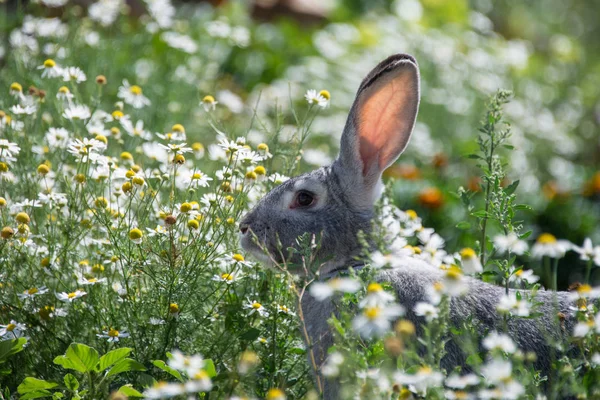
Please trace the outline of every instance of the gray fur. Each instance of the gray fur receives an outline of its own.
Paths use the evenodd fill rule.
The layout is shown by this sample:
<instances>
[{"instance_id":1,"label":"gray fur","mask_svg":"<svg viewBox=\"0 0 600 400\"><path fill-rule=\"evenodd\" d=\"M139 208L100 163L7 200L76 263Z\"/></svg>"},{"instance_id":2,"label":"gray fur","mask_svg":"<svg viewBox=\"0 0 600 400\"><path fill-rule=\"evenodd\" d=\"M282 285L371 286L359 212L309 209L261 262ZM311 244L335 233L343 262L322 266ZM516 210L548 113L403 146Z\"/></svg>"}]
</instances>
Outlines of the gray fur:
<instances>
[{"instance_id":1,"label":"gray fur","mask_svg":"<svg viewBox=\"0 0 600 400\"><path fill-rule=\"evenodd\" d=\"M373 206L379 195L382 171L399 156L408 143L417 114L419 99L419 76L416 61L411 56L398 54L383 61L362 81L343 133L338 159L330 166L290 179L267 194L251 212L246 215L240 225L242 246L264 260L264 255L252 238L257 238L277 262L282 262L287 254L277 251L278 239L284 249L295 246L297 237L305 233L322 234L321 247L317 255L317 262L322 264L320 277L327 277L356 265L361 248L357 236L359 231L369 232L374 214ZM546 344L549 337L559 339L565 331L572 329L572 321L567 320L560 328L557 322L557 310L569 316L567 293L540 291L535 299L541 302L542 317L534 319L510 319L508 326L509 333L522 350L537 353L537 367L547 372L550 366L550 350ZM395 85L402 84L397 96L403 96L406 109L394 110L401 120L398 132L389 132L385 149L375 149L373 158L361 158L359 133L361 108L377 86L385 88L388 83ZM444 272L420 260L406 257L401 267L380 272L377 279L392 284L400 303L407 309L406 317L419 328L423 321L412 312L414 305L420 301L427 301L426 288L441 280ZM453 299L450 308L452 323L459 327L470 317L474 321L479 337L493 330L501 329L502 318L496 313L496 306L504 292L503 288L467 277L470 290L465 296ZM318 370L327 357L327 349L332 345L332 334L327 322L334 310L332 301L317 302L306 292L301 304L307 330ZM461 348L460 338L450 338L441 367L449 370L457 366L465 367L466 356ZM291 208L289 204L300 187L316 194L315 206L307 208ZM339 385L335 382L325 382L324 399L336 399L339 395ZM294 264L300 263L297 255L284 261ZM400 77L398 83L394 77Z\"/></svg>"}]
</instances>

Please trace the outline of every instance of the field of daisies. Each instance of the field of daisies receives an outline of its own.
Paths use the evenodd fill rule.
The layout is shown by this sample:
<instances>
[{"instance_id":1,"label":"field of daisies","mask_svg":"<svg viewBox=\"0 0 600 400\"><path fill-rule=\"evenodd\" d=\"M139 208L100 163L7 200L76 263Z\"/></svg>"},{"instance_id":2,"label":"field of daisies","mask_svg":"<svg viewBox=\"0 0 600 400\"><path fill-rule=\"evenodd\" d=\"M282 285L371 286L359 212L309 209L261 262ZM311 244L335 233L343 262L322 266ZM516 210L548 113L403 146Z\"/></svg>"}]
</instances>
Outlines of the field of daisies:
<instances>
[{"instance_id":1,"label":"field of daisies","mask_svg":"<svg viewBox=\"0 0 600 400\"><path fill-rule=\"evenodd\" d=\"M259 20L250 1L174 4L167 0L73 2L69 0L38 0L0 4L0 399L200 398L205 399L319 399L325 379L342 381L340 398L426 399L591 399L600 397L600 146L600 61L597 40L597 5L582 1L511 2L428 0L330 1L316 21L306 26L292 15ZM417 124L406 154L384 173L386 191L378 204L367 265L361 271L320 282L316 265L303 277L294 276L286 264L268 268L243 252L238 242L239 220L271 189L299 173L330 163L337 154L340 135L360 80L377 62L398 51L415 55L421 70L422 100ZM551 370L545 374L535 369L536 355L522 351L506 333L510 319L539 318L536 290L568 290L572 301L571 314L555 313L561 339L549 338ZM375 283L374 276L408 255L444 270L444 279L429 288L428 301L417 303L413 311L423 322L416 328L386 283ZM471 322L456 327L449 317L449 304L458 296L468 296L467 275L502 286L506 294L496 306L505 324L481 337ZM338 314L329 320L336 339L319 377L314 376L299 300L307 292L319 300L334 300ZM469 349L467 368L441 369L445 343L451 335L460 336ZM318 244L303 236L307 258Z\"/></svg>"}]
</instances>

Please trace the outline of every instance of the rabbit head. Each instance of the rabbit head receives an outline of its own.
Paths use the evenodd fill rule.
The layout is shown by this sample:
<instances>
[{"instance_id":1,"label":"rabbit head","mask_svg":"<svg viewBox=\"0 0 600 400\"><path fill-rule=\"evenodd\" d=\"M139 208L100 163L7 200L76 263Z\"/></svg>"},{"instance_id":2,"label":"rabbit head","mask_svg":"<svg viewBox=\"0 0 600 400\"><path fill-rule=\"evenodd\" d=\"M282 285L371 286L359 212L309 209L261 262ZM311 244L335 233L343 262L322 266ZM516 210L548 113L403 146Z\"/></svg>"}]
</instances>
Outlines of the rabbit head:
<instances>
[{"instance_id":1,"label":"rabbit head","mask_svg":"<svg viewBox=\"0 0 600 400\"><path fill-rule=\"evenodd\" d=\"M379 63L361 83L342 134L339 156L331 166L324 167L288 180L271 191L243 219L240 224L241 245L260 259L295 264L301 260L297 252L288 253L287 248L299 246L296 239L306 233L319 235L321 245L315 255L319 263L325 263L320 272L325 274L334 270L350 267L361 249L358 236L358 231L369 232L374 204L380 195L382 188L381 178L383 171L393 163L406 147L413 129L419 105L419 70L415 59L409 55L396 54Z\"/></svg>"}]
</instances>

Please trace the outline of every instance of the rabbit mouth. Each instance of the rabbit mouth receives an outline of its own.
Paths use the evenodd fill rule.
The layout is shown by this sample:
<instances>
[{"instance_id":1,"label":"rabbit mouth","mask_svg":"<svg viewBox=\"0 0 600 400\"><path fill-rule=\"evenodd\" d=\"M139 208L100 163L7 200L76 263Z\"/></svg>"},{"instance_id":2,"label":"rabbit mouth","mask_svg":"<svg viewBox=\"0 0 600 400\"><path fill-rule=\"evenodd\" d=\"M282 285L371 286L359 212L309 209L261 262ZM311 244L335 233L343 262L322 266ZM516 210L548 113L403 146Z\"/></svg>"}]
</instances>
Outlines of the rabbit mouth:
<instances>
[{"instance_id":1,"label":"rabbit mouth","mask_svg":"<svg viewBox=\"0 0 600 400\"><path fill-rule=\"evenodd\" d=\"M257 236L253 235L252 232L247 232L249 233L240 234L240 243L243 249L250 253L253 256L260 261L271 264L274 262L280 262L279 258L276 251L272 247L267 238L265 234L261 241Z\"/></svg>"}]
</instances>

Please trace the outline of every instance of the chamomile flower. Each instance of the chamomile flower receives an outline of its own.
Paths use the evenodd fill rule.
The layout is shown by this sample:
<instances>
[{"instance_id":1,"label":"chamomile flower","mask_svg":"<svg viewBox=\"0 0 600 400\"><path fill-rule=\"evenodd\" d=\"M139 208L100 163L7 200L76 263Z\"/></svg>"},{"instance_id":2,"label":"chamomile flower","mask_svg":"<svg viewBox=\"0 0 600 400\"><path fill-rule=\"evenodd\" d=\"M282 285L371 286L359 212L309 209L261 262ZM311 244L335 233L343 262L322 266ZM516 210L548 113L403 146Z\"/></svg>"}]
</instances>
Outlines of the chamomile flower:
<instances>
[{"instance_id":1,"label":"chamomile flower","mask_svg":"<svg viewBox=\"0 0 600 400\"><path fill-rule=\"evenodd\" d=\"M337 292L348 293L354 293L360 288L361 284L355 279L343 277L335 277L324 282L315 282L310 285L309 290L310 295L318 301L322 301L332 296Z\"/></svg>"},{"instance_id":2,"label":"chamomile flower","mask_svg":"<svg viewBox=\"0 0 600 400\"><path fill-rule=\"evenodd\" d=\"M195 170L191 172L191 173L189 184L192 188L203 187L207 187L211 184L209 182L213 180L212 178L202 172L198 170Z\"/></svg>"},{"instance_id":3,"label":"chamomile flower","mask_svg":"<svg viewBox=\"0 0 600 400\"><path fill-rule=\"evenodd\" d=\"M224 257L223 261L230 263L232 263L242 265L248 267L252 266L251 265L251 264L247 262L242 254L238 253L233 253Z\"/></svg>"},{"instance_id":4,"label":"chamomile flower","mask_svg":"<svg viewBox=\"0 0 600 400\"><path fill-rule=\"evenodd\" d=\"M121 118L119 121L123 128L127 133L129 135L133 137L139 137L145 140L152 140L152 134L144 129L144 123L142 120L138 120L134 126L133 122L128 118Z\"/></svg>"},{"instance_id":5,"label":"chamomile flower","mask_svg":"<svg viewBox=\"0 0 600 400\"><path fill-rule=\"evenodd\" d=\"M22 299L30 299L43 294L47 293L48 291L47 287L43 286L38 288L37 287L33 287L24 291L17 296Z\"/></svg>"},{"instance_id":6,"label":"chamomile flower","mask_svg":"<svg viewBox=\"0 0 600 400\"><path fill-rule=\"evenodd\" d=\"M595 331L596 333L600 333L600 313L593 318L591 318L585 321L578 322L575 326L573 330L573 336L579 338L585 337L589 333Z\"/></svg>"},{"instance_id":7,"label":"chamomile flower","mask_svg":"<svg viewBox=\"0 0 600 400\"><path fill-rule=\"evenodd\" d=\"M185 373L189 377L193 377L197 373L204 367L205 363L203 357L199 355L187 356L178 350L174 350L171 355L168 361L168 365L172 368Z\"/></svg>"},{"instance_id":8,"label":"chamomile flower","mask_svg":"<svg viewBox=\"0 0 600 400\"><path fill-rule=\"evenodd\" d=\"M252 301L248 299L246 303L245 303L243 307L250 310L249 315L255 314L256 313L265 318L269 316L269 312L266 310L262 304L256 301Z\"/></svg>"},{"instance_id":9,"label":"chamomile flower","mask_svg":"<svg viewBox=\"0 0 600 400\"><path fill-rule=\"evenodd\" d=\"M11 107L10 110L14 115L31 115L37 112L37 107L34 105L22 105L18 104Z\"/></svg>"},{"instance_id":10,"label":"chamomile flower","mask_svg":"<svg viewBox=\"0 0 600 400\"><path fill-rule=\"evenodd\" d=\"M377 305L364 307L358 315L353 319L352 324L353 329L361 336L367 339L374 337L379 337L391 330L391 322L400 316L404 314L404 308L397 304L389 304L384 306Z\"/></svg>"},{"instance_id":11,"label":"chamomile flower","mask_svg":"<svg viewBox=\"0 0 600 400\"><path fill-rule=\"evenodd\" d=\"M14 339L19 338L23 336L25 330L27 329L25 324L14 321L16 320L11 320L8 324L4 325L0 325L0 338L5 339Z\"/></svg>"},{"instance_id":12,"label":"chamomile flower","mask_svg":"<svg viewBox=\"0 0 600 400\"><path fill-rule=\"evenodd\" d=\"M580 299L596 299L600 297L600 287L593 287L588 284L579 285L575 291L569 292L569 297L571 301L576 301Z\"/></svg>"},{"instance_id":13,"label":"chamomile flower","mask_svg":"<svg viewBox=\"0 0 600 400\"><path fill-rule=\"evenodd\" d=\"M515 352L517 348L513 341L508 335L504 334L500 334L496 332L491 332L483 341L482 343L485 348L489 350L499 350L503 352L511 354Z\"/></svg>"},{"instance_id":14,"label":"chamomile flower","mask_svg":"<svg viewBox=\"0 0 600 400\"><path fill-rule=\"evenodd\" d=\"M88 79L87 78L84 72L78 67L67 67L62 70L63 81L70 82L80 83L85 81Z\"/></svg>"},{"instance_id":15,"label":"chamomile flower","mask_svg":"<svg viewBox=\"0 0 600 400\"><path fill-rule=\"evenodd\" d=\"M367 293L365 297L359 304L360 308L367 307L380 306L384 306L389 303L394 301L395 297L391 294L385 291L379 283L373 282L368 285L367 289Z\"/></svg>"},{"instance_id":16,"label":"chamomile flower","mask_svg":"<svg viewBox=\"0 0 600 400\"><path fill-rule=\"evenodd\" d=\"M223 282L229 285L233 283L238 279L239 279L239 275L237 273L233 272L223 272L225 273L217 274L213 275L212 281L213 280L219 282Z\"/></svg>"},{"instance_id":17,"label":"chamomile flower","mask_svg":"<svg viewBox=\"0 0 600 400\"><path fill-rule=\"evenodd\" d=\"M525 270L522 268L517 269L513 266L510 270L509 282L513 282L519 284L522 282L526 282L530 284L536 283L540 279L539 276L535 275L533 270Z\"/></svg>"},{"instance_id":18,"label":"chamomile flower","mask_svg":"<svg viewBox=\"0 0 600 400\"><path fill-rule=\"evenodd\" d=\"M449 295L453 297L460 296L464 295L468 290L468 285L466 280L460 269L456 266L452 265L446 270L441 282L441 286L442 292Z\"/></svg>"},{"instance_id":19,"label":"chamomile flower","mask_svg":"<svg viewBox=\"0 0 600 400\"><path fill-rule=\"evenodd\" d=\"M69 293L65 292L56 293L56 297L60 300L64 302L72 303L73 301L82 297L86 295L87 293L78 289L78 290Z\"/></svg>"},{"instance_id":20,"label":"chamomile flower","mask_svg":"<svg viewBox=\"0 0 600 400\"><path fill-rule=\"evenodd\" d=\"M530 312L530 305L524 298L518 299L515 292L509 292L508 296L506 294L501 297L496 307L497 310L502 313L509 313L513 315L524 317L529 316Z\"/></svg>"},{"instance_id":21,"label":"chamomile flower","mask_svg":"<svg viewBox=\"0 0 600 400\"><path fill-rule=\"evenodd\" d=\"M435 306L429 303L425 302L416 302L414 309L415 314L418 316L424 317L427 322L430 322L438 318L439 314L439 309Z\"/></svg>"},{"instance_id":22,"label":"chamomile flower","mask_svg":"<svg viewBox=\"0 0 600 400\"><path fill-rule=\"evenodd\" d=\"M467 386L471 386L478 385L480 381L479 377L476 375L472 373L460 376L457 374L453 374L446 378L445 382L445 386L455 389L463 389L467 387Z\"/></svg>"},{"instance_id":23,"label":"chamomile flower","mask_svg":"<svg viewBox=\"0 0 600 400\"><path fill-rule=\"evenodd\" d=\"M292 315L291 316L295 315L295 313L289 309L286 305L278 304L277 307L277 313L288 315Z\"/></svg>"},{"instance_id":24,"label":"chamomile flower","mask_svg":"<svg viewBox=\"0 0 600 400\"><path fill-rule=\"evenodd\" d=\"M289 180L289 177L286 176L278 173L272 173L274 174L270 174L268 180L272 182L277 185L279 185L283 183L288 180Z\"/></svg>"},{"instance_id":25,"label":"chamomile flower","mask_svg":"<svg viewBox=\"0 0 600 400\"><path fill-rule=\"evenodd\" d=\"M84 120L90 118L91 115L89 107L85 105L70 105L62 114L63 118L70 120Z\"/></svg>"},{"instance_id":26,"label":"chamomile flower","mask_svg":"<svg viewBox=\"0 0 600 400\"><path fill-rule=\"evenodd\" d=\"M78 284L86 286L92 286L98 284L102 284L106 282L108 280L105 278L100 278L90 277L90 278L83 276L85 275L80 275L77 280Z\"/></svg>"},{"instance_id":27,"label":"chamomile flower","mask_svg":"<svg viewBox=\"0 0 600 400\"><path fill-rule=\"evenodd\" d=\"M394 382L401 385L409 386L413 386L418 393L426 392L429 387L439 387L443 381L444 377L442 373L434 370L428 366L423 366L417 370L415 374L408 374L404 372L396 372L394 375Z\"/></svg>"},{"instance_id":28,"label":"chamomile flower","mask_svg":"<svg viewBox=\"0 0 600 400\"><path fill-rule=\"evenodd\" d=\"M477 255L473 249L469 248L463 248L460 253L461 258L461 262L462 268L465 273L470 274L479 273L483 271L482 265Z\"/></svg>"},{"instance_id":29,"label":"chamomile flower","mask_svg":"<svg viewBox=\"0 0 600 400\"><path fill-rule=\"evenodd\" d=\"M63 76L63 70L55 61L51 59L46 59L42 65L37 67L37 69L42 70L42 78L54 78Z\"/></svg>"},{"instance_id":30,"label":"chamomile flower","mask_svg":"<svg viewBox=\"0 0 600 400\"><path fill-rule=\"evenodd\" d=\"M0 139L0 159L7 158L11 158L16 157L19 153L21 149L16 143L9 142L8 140L4 139Z\"/></svg>"},{"instance_id":31,"label":"chamomile flower","mask_svg":"<svg viewBox=\"0 0 600 400\"><path fill-rule=\"evenodd\" d=\"M95 335L99 338L106 338L108 342L113 343L119 342L121 338L127 338L131 335L125 331L118 331L118 330L114 328L110 328L107 330L102 332L102 334Z\"/></svg>"},{"instance_id":32,"label":"chamomile flower","mask_svg":"<svg viewBox=\"0 0 600 400\"><path fill-rule=\"evenodd\" d=\"M313 89L308 89L305 95L305 98L309 105L317 105L323 108L327 107L330 101L326 98L320 93Z\"/></svg>"},{"instance_id":33,"label":"chamomile flower","mask_svg":"<svg viewBox=\"0 0 600 400\"><path fill-rule=\"evenodd\" d=\"M206 112L214 111L215 110L218 103L213 96L209 95L207 95L202 99L201 104Z\"/></svg>"},{"instance_id":34,"label":"chamomile flower","mask_svg":"<svg viewBox=\"0 0 600 400\"><path fill-rule=\"evenodd\" d=\"M184 154L192 151L191 147L187 147L185 143L181 143L177 144L170 143L166 145L160 144L158 145L170 153L177 154Z\"/></svg>"},{"instance_id":35,"label":"chamomile flower","mask_svg":"<svg viewBox=\"0 0 600 400\"><path fill-rule=\"evenodd\" d=\"M571 243L565 240L557 240L555 236L551 234L547 233L542 233L538 238L532 248L531 253L533 257L538 259L546 256L552 258L562 258L568 250L570 250L572 246Z\"/></svg>"},{"instance_id":36,"label":"chamomile flower","mask_svg":"<svg viewBox=\"0 0 600 400\"><path fill-rule=\"evenodd\" d=\"M587 261L591 260L596 266L600 266L600 245L594 247L590 238L585 238L584 242L582 247L576 246L574 245L572 248L575 252L579 254L582 261Z\"/></svg>"},{"instance_id":37,"label":"chamomile flower","mask_svg":"<svg viewBox=\"0 0 600 400\"><path fill-rule=\"evenodd\" d=\"M141 86L136 85L130 85L127 80L123 80L123 85L119 87L117 96L122 99L125 103L130 105L137 109L142 108L151 104L150 100L143 95Z\"/></svg>"},{"instance_id":38,"label":"chamomile flower","mask_svg":"<svg viewBox=\"0 0 600 400\"><path fill-rule=\"evenodd\" d=\"M178 383L168 383L163 381L159 381L149 388L145 389L143 393L143 397L149 399L161 399L173 397L181 395L185 393L185 385Z\"/></svg>"},{"instance_id":39,"label":"chamomile flower","mask_svg":"<svg viewBox=\"0 0 600 400\"><path fill-rule=\"evenodd\" d=\"M498 235L493 238L493 242L499 254L504 254L508 252L518 255L522 255L528 250L528 246L526 242L519 239L517 235L513 232L511 232L506 235Z\"/></svg>"}]
</instances>

